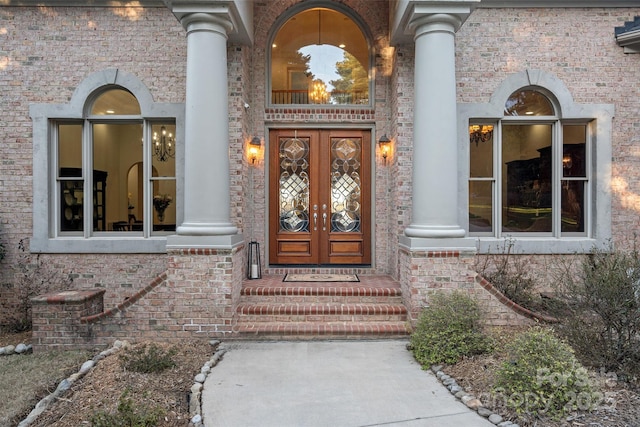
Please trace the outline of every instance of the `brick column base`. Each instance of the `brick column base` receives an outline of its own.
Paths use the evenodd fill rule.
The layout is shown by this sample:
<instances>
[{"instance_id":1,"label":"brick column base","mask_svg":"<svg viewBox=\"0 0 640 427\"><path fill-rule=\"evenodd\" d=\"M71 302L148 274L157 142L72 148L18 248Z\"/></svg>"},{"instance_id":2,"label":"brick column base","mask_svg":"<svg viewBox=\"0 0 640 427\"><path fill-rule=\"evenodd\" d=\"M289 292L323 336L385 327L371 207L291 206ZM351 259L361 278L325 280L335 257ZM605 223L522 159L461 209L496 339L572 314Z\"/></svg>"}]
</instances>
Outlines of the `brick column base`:
<instances>
[{"instance_id":1,"label":"brick column base","mask_svg":"<svg viewBox=\"0 0 640 427\"><path fill-rule=\"evenodd\" d=\"M167 273L167 298L171 299L170 315L177 324L183 336L223 337L232 334L236 312L242 285L244 261L244 245L231 249L168 249L169 265Z\"/></svg>"}]
</instances>

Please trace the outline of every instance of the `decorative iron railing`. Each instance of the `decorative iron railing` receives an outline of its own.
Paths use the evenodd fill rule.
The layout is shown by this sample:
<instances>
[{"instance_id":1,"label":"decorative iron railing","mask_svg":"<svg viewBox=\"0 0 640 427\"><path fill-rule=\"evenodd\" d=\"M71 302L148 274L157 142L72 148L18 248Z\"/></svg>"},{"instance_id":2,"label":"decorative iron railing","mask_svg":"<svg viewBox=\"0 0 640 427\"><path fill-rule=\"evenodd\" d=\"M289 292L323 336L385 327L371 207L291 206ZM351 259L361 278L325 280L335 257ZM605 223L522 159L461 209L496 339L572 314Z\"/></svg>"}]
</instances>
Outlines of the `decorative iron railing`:
<instances>
[{"instance_id":1,"label":"decorative iron railing","mask_svg":"<svg viewBox=\"0 0 640 427\"><path fill-rule=\"evenodd\" d=\"M272 104L309 104L313 105L322 104L338 105L365 104L369 103L368 91L335 91L329 92L320 96L312 96L308 90L272 90L272 95L271 100Z\"/></svg>"}]
</instances>

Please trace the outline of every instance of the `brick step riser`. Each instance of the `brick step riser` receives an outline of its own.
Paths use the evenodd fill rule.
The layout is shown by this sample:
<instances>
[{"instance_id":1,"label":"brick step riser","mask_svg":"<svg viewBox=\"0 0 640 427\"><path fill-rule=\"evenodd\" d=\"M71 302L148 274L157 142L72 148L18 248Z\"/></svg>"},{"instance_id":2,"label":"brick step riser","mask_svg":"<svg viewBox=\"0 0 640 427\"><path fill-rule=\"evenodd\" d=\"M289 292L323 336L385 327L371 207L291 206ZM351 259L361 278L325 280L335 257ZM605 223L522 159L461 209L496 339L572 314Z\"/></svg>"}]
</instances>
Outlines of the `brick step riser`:
<instances>
[{"instance_id":1,"label":"brick step riser","mask_svg":"<svg viewBox=\"0 0 640 427\"><path fill-rule=\"evenodd\" d=\"M406 314L407 310L403 305L397 304L342 304L241 304L237 307L237 313L245 315L265 315L269 314L276 315L329 315L333 314L342 315L355 315Z\"/></svg>"},{"instance_id":2,"label":"brick step riser","mask_svg":"<svg viewBox=\"0 0 640 427\"><path fill-rule=\"evenodd\" d=\"M388 314L386 315L239 315L238 321L246 324L255 323L282 322L364 322L399 321L406 321L406 315L394 315Z\"/></svg>"},{"instance_id":3,"label":"brick step riser","mask_svg":"<svg viewBox=\"0 0 640 427\"><path fill-rule=\"evenodd\" d=\"M262 341L266 340L279 341L304 341L327 340L332 340L336 341L341 340L369 340L392 339L403 339L407 337L407 333L397 333L381 334L377 333L363 334L333 334L329 333L317 334L302 334L272 333L262 332L258 334L254 333L249 334L241 332L237 334L239 339L250 340L258 340Z\"/></svg>"},{"instance_id":4,"label":"brick step riser","mask_svg":"<svg viewBox=\"0 0 640 427\"><path fill-rule=\"evenodd\" d=\"M364 339L406 337L408 334L404 322L393 322L368 324L364 323L352 323L346 322L342 323L308 324L300 323L289 324L283 323L251 324L253 325L238 324L235 329L238 335L244 338L275 339L313 339L317 338L330 339Z\"/></svg>"},{"instance_id":5,"label":"brick step riser","mask_svg":"<svg viewBox=\"0 0 640 427\"><path fill-rule=\"evenodd\" d=\"M326 304L332 303L345 304L377 304L402 305L402 296L312 296L314 295L307 296L293 295L289 296L285 295L270 295L266 296L250 295L243 295L240 299L240 303L251 304Z\"/></svg>"}]
</instances>

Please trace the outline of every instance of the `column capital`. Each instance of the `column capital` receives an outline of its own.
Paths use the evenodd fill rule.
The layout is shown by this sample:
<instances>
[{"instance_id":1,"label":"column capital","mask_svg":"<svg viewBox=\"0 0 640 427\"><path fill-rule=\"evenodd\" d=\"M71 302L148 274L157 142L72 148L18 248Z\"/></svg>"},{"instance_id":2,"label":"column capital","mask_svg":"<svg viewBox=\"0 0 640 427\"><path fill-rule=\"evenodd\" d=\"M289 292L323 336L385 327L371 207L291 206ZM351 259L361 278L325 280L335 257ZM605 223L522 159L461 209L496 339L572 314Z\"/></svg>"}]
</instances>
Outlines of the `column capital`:
<instances>
[{"instance_id":1,"label":"column capital","mask_svg":"<svg viewBox=\"0 0 640 427\"><path fill-rule=\"evenodd\" d=\"M253 10L252 2L243 0L164 0L165 5L169 8L187 31L210 31L222 33L234 44L251 45L253 41Z\"/></svg>"},{"instance_id":2,"label":"column capital","mask_svg":"<svg viewBox=\"0 0 640 427\"><path fill-rule=\"evenodd\" d=\"M432 32L448 32L454 35L457 30L461 26L463 21L461 17L454 14L437 13L433 14L418 15L409 22L409 29L416 39L424 34Z\"/></svg>"},{"instance_id":3,"label":"column capital","mask_svg":"<svg viewBox=\"0 0 640 427\"><path fill-rule=\"evenodd\" d=\"M425 32L436 31L456 32L469 16L475 7L480 4L480 0L404 0L396 2L396 8L392 10L391 23L392 44L398 44L408 42Z\"/></svg>"},{"instance_id":4,"label":"column capital","mask_svg":"<svg viewBox=\"0 0 640 427\"><path fill-rule=\"evenodd\" d=\"M181 14L179 18L181 24L188 34L197 31L208 31L221 33L226 39L229 32L233 31L233 23L228 17L221 14L215 14L203 12Z\"/></svg>"}]
</instances>

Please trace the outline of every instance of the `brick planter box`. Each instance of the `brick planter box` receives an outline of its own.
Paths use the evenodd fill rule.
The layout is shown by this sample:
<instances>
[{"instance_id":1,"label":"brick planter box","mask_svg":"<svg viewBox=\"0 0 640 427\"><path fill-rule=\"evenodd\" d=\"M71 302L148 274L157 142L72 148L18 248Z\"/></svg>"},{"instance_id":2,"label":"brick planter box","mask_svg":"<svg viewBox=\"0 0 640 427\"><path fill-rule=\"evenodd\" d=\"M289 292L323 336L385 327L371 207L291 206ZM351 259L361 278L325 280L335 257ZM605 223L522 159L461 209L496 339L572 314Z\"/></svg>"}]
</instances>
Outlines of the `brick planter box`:
<instances>
[{"instance_id":1,"label":"brick planter box","mask_svg":"<svg viewBox=\"0 0 640 427\"><path fill-rule=\"evenodd\" d=\"M53 293L38 296L31 299L32 305L33 331L33 346L34 352L41 350L91 348L95 347L92 341L91 325L81 324L81 318L100 313L104 310L103 298L105 293L105 289L100 290L72 290Z\"/></svg>"}]
</instances>

